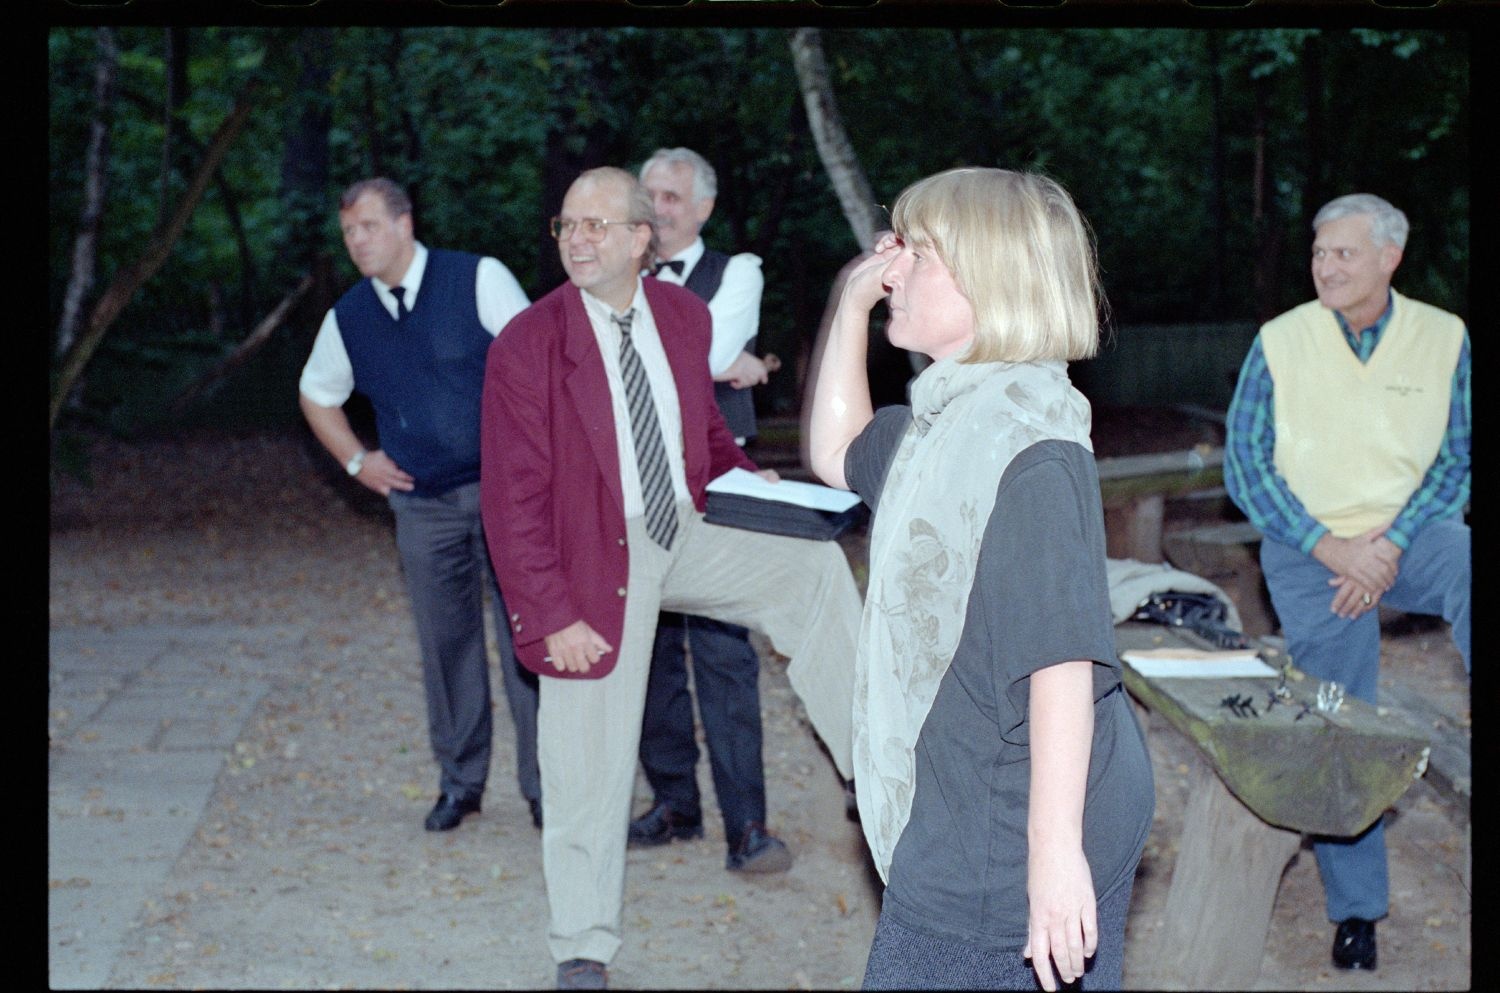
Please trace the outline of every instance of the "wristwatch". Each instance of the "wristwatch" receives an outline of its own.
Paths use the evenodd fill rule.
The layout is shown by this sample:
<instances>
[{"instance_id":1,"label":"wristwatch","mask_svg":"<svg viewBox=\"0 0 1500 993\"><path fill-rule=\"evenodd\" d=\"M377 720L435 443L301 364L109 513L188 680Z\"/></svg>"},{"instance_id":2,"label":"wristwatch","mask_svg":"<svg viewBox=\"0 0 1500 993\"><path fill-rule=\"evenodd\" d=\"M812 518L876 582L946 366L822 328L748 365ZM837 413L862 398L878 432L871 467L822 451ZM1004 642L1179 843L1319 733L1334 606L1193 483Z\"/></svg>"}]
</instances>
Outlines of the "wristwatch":
<instances>
[{"instance_id":1,"label":"wristwatch","mask_svg":"<svg viewBox=\"0 0 1500 993\"><path fill-rule=\"evenodd\" d=\"M361 450L349 460L345 466L346 470L351 477L357 476L361 469L367 454L365 450Z\"/></svg>"}]
</instances>

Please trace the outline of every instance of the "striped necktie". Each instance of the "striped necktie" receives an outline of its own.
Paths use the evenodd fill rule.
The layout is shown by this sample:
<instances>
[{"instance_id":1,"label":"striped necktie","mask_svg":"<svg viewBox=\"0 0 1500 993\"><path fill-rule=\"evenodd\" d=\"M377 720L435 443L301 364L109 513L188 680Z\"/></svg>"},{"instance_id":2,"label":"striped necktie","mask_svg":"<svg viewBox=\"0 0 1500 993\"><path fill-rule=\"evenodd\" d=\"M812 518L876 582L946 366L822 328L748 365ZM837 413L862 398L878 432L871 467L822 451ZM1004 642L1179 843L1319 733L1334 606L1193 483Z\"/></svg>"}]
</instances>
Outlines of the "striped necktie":
<instances>
[{"instance_id":1,"label":"striped necktie","mask_svg":"<svg viewBox=\"0 0 1500 993\"><path fill-rule=\"evenodd\" d=\"M621 315L611 315L621 333L620 364L630 416L648 533L662 548L670 550L677 531L675 501L664 442L650 385L640 358L630 338L634 308Z\"/></svg>"}]
</instances>

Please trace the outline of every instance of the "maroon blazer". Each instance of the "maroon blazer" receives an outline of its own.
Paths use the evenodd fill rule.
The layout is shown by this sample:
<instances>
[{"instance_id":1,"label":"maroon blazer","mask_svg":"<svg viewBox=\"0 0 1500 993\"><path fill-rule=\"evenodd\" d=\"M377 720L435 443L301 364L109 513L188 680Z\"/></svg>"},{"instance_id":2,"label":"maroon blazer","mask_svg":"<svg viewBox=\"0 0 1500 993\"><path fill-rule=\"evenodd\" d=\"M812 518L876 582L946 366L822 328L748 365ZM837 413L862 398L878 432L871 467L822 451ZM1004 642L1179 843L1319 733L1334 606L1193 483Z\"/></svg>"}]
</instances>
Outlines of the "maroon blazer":
<instances>
[{"instance_id":1,"label":"maroon blazer","mask_svg":"<svg viewBox=\"0 0 1500 993\"><path fill-rule=\"evenodd\" d=\"M578 288L566 282L513 318L489 348L483 393L481 440L481 513L490 554L508 609L517 654L523 666L538 674L562 678L601 678L614 669L622 639L629 555L613 412L606 371ZM706 305L692 292L654 279L644 279L645 292L675 380L681 409L687 484L697 510L705 510L707 483L732 467L756 468L735 443L715 402L708 361L711 321ZM582 618L616 649L584 673L561 672L545 660L545 638Z\"/></svg>"}]
</instances>

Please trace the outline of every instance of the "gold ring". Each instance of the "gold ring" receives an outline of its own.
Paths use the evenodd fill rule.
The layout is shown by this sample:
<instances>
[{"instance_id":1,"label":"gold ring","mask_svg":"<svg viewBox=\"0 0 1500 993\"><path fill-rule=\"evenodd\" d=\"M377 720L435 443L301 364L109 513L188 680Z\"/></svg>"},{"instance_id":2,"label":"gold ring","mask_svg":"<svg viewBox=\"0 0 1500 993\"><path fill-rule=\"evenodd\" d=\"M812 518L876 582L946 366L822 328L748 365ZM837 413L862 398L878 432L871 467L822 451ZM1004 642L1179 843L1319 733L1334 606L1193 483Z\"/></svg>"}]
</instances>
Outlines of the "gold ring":
<instances>
[{"instance_id":1,"label":"gold ring","mask_svg":"<svg viewBox=\"0 0 1500 993\"><path fill-rule=\"evenodd\" d=\"M1369 606L1372 602L1372 597L1367 593L1364 594L1362 599L1364 605Z\"/></svg>"}]
</instances>

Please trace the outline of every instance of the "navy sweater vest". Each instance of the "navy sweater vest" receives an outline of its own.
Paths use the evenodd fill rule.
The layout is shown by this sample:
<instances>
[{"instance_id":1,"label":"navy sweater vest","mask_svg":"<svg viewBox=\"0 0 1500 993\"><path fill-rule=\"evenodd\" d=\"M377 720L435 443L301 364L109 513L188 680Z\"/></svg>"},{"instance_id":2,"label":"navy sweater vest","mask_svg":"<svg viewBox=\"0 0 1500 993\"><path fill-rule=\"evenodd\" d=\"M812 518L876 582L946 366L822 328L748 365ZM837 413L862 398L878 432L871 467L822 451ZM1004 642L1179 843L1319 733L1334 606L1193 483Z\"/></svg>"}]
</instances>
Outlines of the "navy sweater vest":
<instances>
[{"instance_id":1,"label":"navy sweater vest","mask_svg":"<svg viewBox=\"0 0 1500 993\"><path fill-rule=\"evenodd\" d=\"M487 351L494 339L479 321L476 297L477 255L430 248L415 307L399 324L381 304L369 278L356 283L334 306L341 336L353 368L356 388L368 397L374 407L381 448L415 480L414 495L432 497L480 478L480 409Z\"/></svg>"},{"instance_id":2,"label":"navy sweater vest","mask_svg":"<svg viewBox=\"0 0 1500 993\"><path fill-rule=\"evenodd\" d=\"M753 397L751 388L737 389L726 382L714 382L715 399L733 436L749 439L757 434ZM706 250L683 285L706 302L711 300L719 288L730 257L724 253ZM743 348L754 353L756 341L753 337Z\"/></svg>"}]
</instances>

